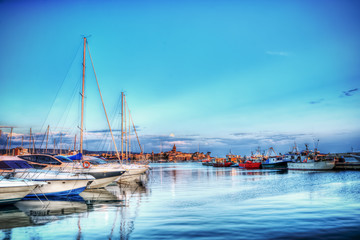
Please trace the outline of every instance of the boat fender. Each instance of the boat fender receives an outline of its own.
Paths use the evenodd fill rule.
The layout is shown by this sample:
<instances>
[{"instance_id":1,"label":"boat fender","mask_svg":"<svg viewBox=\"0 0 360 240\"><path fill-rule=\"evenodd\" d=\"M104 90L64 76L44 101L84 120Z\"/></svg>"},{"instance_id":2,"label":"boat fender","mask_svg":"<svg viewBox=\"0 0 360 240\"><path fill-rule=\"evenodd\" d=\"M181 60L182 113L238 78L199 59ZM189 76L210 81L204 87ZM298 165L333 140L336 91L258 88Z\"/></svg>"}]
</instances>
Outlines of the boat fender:
<instances>
[{"instance_id":1,"label":"boat fender","mask_svg":"<svg viewBox=\"0 0 360 240\"><path fill-rule=\"evenodd\" d=\"M90 163L88 161L84 161L83 164L84 169L85 168L89 168L90 167Z\"/></svg>"}]
</instances>

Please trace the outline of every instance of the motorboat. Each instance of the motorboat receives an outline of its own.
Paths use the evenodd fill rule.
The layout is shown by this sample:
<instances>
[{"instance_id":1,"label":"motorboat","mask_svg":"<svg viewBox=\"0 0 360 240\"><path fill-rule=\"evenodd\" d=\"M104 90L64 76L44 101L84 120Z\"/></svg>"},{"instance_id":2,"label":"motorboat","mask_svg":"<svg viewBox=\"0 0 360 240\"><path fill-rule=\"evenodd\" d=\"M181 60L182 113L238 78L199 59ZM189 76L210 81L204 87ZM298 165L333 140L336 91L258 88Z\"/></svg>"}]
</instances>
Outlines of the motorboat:
<instances>
[{"instance_id":1,"label":"motorboat","mask_svg":"<svg viewBox=\"0 0 360 240\"><path fill-rule=\"evenodd\" d=\"M32 193L27 194L26 197L45 196L64 196L75 195L80 193L85 190L86 187L92 183L95 178L90 175L81 174L77 173L61 171L60 169L36 169L31 166L28 162L15 156L0 156L0 169L3 171L0 173L4 176L48 183L42 185L37 188L33 189Z\"/></svg>"},{"instance_id":2,"label":"motorboat","mask_svg":"<svg viewBox=\"0 0 360 240\"><path fill-rule=\"evenodd\" d=\"M92 184L89 185L88 189L101 188L105 187L114 182L118 181L122 175L126 174L126 170L122 169L117 165L108 164L105 160L96 157L90 156L82 156L82 160L73 160L73 171L84 173L92 175L95 179ZM72 159L64 156L56 156L54 157L61 161L68 160Z\"/></svg>"},{"instance_id":3,"label":"motorboat","mask_svg":"<svg viewBox=\"0 0 360 240\"><path fill-rule=\"evenodd\" d=\"M0 204L11 204L21 200L22 199L31 192L37 187L46 183L30 181L18 179L7 179L1 176L0 177Z\"/></svg>"}]
</instances>

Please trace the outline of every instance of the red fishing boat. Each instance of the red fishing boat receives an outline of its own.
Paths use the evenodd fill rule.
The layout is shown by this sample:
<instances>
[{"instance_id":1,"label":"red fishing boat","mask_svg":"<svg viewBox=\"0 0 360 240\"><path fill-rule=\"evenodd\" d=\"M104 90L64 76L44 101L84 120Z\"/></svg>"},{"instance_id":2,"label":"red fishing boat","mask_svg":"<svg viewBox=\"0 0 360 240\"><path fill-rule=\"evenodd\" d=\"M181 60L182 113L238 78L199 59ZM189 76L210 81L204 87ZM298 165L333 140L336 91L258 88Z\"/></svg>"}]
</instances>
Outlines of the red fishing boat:
<instances>
[{"instance_id":1,"label":"red fishing boat","mask_svg":"<svg viewBox=\"0 0 360 240\"><path fill-rule=\"evenodd\" d=\"M225 161L227 160L223 158L219 158L214 160L216 161L213 164L214 167L229 167L234 164L231 162Z\"/></svg>"},{"instance_id":2,"label":"red fishing boat","mask_svg":"<svg viewBox=\"0 0 360 240\"><path fill-rule=\"evenodd\" d=\"M249 160L244 163L239 163L239 168L244 169L260 169L261 167L261 162L257 162L249 161Z\"/></svg>"}]
</instances>

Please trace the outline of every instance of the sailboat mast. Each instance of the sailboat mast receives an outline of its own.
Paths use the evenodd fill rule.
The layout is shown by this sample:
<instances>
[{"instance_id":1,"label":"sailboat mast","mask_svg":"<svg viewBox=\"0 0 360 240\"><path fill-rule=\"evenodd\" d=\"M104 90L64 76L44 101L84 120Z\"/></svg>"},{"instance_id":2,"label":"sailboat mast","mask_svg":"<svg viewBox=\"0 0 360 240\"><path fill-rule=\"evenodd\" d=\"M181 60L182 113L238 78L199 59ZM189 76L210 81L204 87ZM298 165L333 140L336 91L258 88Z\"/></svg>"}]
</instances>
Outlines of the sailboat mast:
<instances>
[{"instance_id":1,"label":"sailboat mast","mask_svg":"<svg viewBox=\"0 0 360 240\"><path fill-rule=\"evenodd\" d=\"M124 134L123 129L123 108L124 104L123 106L124 93L122 91L121 94L121 159L123 159L123 132Z\"/></svg>"},{"instance_id":2,"label":"sailboat mast","mask_svg":"<svg viewBox=\"0 0 360 240\"><path fill-rule=\"evenodd\" d=\"M49 125L48 125L46 137L46 149L45 153L47 153L48 147L48 143L49 129Z\"/></svg>"},{"instance_id":3,"label":"sailboat mast","mask_svg":"<svg viewBox=\"0 0 360 240\"><path fill-rule=\"evenodd\" d=\"M76 149L76 137L77 137L75 133L74 146L73 152L74 151L75 153Z\"/></svg>"},{"instance_id":4,"label":"sailboat mast","mask_svg":"<svg viewBox=\"0 0 360 240\"><path fill-rule=\"evenodd\" d=\"M30 127L30 131L29 144L29 153L31 153L31 144L32 134L32 130Z\"/></svg>"},{"instance_id":5,"label":"sailboat mast","mask_svg":"<svg viewBox=\"0 0 360 240\"><path fill-rule=\"evenodd\" d=\"M59 155L63 154L62 153L62 134L60 131L60 137L59 150Z\"/></svg>"},{"instance_id":6,"label":"sailboat mast","mask_svg":"<svg viewBox=\"0 0 360 240\"><path fill-rule=\"evenodd\" d=\"M124 95L124 123L125 133L124 131L125 139L125 157L127 158L125 158L127 161L128 157L128 150L127 145L128 147L127 136L127 120L126 122L127 116L126 118L127 114L126 102L126 98Z\"/></svg>"},{"instance_id":7,"label":"sailboat mast","mask_svg":"<svg viewBox=\"0 0 360 240\"><path fill-rule=\"evenodd\" d=\"M131 129L130 116L130 111L128 106L128 112L129 110L128 115L128 137L129 135L128 140L128 144L129 152L128 150L129 154L129 158L132 158L130 157L131 151L131 131L130 133Z\"/></svg>"},{"instance_id":8,"label":"sailboat mast","mask_svg":"<svg viewBox=\"0 0 360 240\"><path fill-rule=\"evenodd\" d=\"M9 145L9 154L11 154L11 146L12 136L13 128L11 128L10 136Z\"/></svg>"},{"instance_id":9,"label":"sailboat mast","mask_svg":"<svg viewBox=\"0 0 360 240\"><path fill-rule=\"evenodd\" d=\"M83 66L82 83L82 91L81 98L82 96L81 103L81 121L80 138L80 152L82 155L83 151L83 129L84 111L84 100L85 82L85 67L86 49L86 37L84 37L84 42L83 59Z\"/></svg>"}]
</instances>

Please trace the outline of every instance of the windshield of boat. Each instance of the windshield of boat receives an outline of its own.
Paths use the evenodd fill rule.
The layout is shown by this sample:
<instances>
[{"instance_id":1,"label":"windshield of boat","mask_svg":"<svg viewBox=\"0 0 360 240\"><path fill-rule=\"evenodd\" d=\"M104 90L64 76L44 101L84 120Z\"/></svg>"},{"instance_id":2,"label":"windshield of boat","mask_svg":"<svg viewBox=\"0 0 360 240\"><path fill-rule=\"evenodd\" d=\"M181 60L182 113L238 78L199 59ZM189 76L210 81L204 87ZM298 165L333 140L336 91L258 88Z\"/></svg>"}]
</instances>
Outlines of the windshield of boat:
<instances>
[{"instance_id":1,"label":"windshield of boat","mask_svg":"<svg viewBox=\"0 0 360 240\"><path fill-rule=\"evenodd\" d=\"M56 156L54 157L64 163L71 163L74 162L70 159L66 157L62 156Z\"/></svg>"},{"instance_id":2,"label":"windshield of boat","mask_svg":"<svg viewBox=\"0 0 360 240\"><path fill-rule=\"evenodd\" d=\"M87 161L93 165L96 165L107 164L108 162L102 159L96 157L90 156L85 156L83 160L86 161Z\"/></svg>"}]
</instances>

